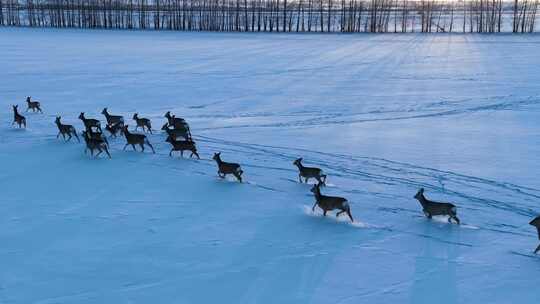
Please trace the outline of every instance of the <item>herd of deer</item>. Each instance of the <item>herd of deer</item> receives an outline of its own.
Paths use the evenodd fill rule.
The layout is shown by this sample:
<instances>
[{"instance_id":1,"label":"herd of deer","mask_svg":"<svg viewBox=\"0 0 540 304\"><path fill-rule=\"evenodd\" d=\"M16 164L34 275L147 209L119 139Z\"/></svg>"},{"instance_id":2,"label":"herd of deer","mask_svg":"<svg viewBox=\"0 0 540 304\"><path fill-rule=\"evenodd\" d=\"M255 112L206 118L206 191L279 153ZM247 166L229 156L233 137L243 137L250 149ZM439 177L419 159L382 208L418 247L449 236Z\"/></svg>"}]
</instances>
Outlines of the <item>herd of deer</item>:
<instances>
[{"instance_id":1,"label":"herd of deer","mask_svg":"<svg viewBox=\"0 0 540 304\"><path fill-rule=\"evenodd\" d=\"M339 210L336 214L336 218L345 213L353 223L354 220L347 199L340 197L323 195L320 188L325 185L326 176L320 168L307 167L302 164L303 158L294 160L293 165L297 166L299 171L298 179L300 183L308 183L309 179L314 179L318 182L310 189L316 199L312 211L318 206L322 211L325 217L328 211ZM183 157L183 151L191 151L190 157L196 156L199 160L200 158L188 124L185 119L176 117L168 111L164 116L167 120L161 129L167 133L166 141L172 145L169 156L175 151L179 151ZM110 133L110 137L116 138L119 133L123 133L126 140L124 151L130 144L135 152L137 144L143 153L146 145L155 153L154 149L146 135L142 134L131 133L125 123L123 116L109 114L105 107L101 113L105 116L107 122L105 129ZM102 132L100 120L87 118L82 111L78 117L83 123L86 130L81 133L86 144L85 155L89 150L91 155L97 157L104 152L111 158L109 151L109 144L106 137ZM448 216L449 224L454 220L456 224L460 224L457 214L457 207L453 204L428 200L424 195L424 190L422 187L414 197L420 202L424 215L430 219L434 216ZM239 164L226 162L221 159L221 152L212 155L218 166L218 176L224 178L229 174L234 176L241 183L243 172ZM74 137L80 142L78 135L74 126L61 123L61 117L57 116L55 120L58 130L57 139L61 134L64 140L69 141ZM150 119L139 117L137 112L132 117L136 125L135 130L142 127L142 131L152 133L152 128ZM12 125L17 124L19 128L26 127L26 118L18 112L18 105L13 105L14 118ZM40 102L31 100L31 96L26 98L27 106L26 112L30 111L43 113ZM540 215L529 223L537 228L539 240L540 238ZM540 245L535 249L534 254L540 252Z\"/></svg>"}]
</instances>

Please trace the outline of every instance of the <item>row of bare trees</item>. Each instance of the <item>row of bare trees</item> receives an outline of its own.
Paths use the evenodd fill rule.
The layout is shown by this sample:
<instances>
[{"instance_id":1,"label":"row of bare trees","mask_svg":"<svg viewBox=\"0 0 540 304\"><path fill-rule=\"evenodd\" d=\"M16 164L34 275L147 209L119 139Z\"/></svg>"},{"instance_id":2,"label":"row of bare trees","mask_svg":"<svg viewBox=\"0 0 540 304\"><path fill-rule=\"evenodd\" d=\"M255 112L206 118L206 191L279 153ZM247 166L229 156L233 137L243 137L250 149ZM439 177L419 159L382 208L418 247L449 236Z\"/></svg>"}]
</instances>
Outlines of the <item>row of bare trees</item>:
<instances>
[{"instance_id":1,"label":"row of bare trees","mask_svg":"<svg viewBox=\"0 0 540 304\"><path fill-rule=\"evenodd\" d=\"M187 31L313 32L450 32L471 32L484 33L507 32L534 32L536 28L537 12L540 0L466 0L456 1L434 0L177 0L0 0L0 26L60 27L83 28L180 30Z\"/></svg>"}]
</instances>

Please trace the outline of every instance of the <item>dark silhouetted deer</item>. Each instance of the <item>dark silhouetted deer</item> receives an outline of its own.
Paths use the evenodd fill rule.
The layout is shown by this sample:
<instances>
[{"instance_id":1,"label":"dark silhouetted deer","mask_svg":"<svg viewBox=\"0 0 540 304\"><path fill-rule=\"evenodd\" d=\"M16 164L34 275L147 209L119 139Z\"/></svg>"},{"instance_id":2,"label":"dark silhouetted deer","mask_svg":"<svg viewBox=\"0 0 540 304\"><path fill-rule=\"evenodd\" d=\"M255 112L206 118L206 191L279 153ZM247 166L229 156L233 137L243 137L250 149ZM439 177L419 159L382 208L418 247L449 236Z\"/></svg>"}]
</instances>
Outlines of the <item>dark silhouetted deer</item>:
<instances>
[{"instance_id":1,"label":"dark silhouetted deer","mask_svg":"<svg viewBox=\"0 0 540 304\"><path fill-rule=\"evenodd\" d=\"M83 131L82 134L86 144L85 153L85 155L89 149L92 157L93 156L94 156L94 150L96 150L99 152L94 157L98 157L104 150L106 154L107 154L110 159L112 157L111 156L108 150L107 144L103 140L90 137L87 131Z\"/></svg>"},{"instance_id":2,"label":"dark silhouetted deer","mask_svg":"<svg viewBox=\"0 0 540 304\"><path fill-rule=\"evenodd\" d=\"M222 178L226 178L226 175L231 174L235 176L240 183L242 183L242 176L243 172L241 169L239 164L234 163L230 163L222 161L220 156L221 154L220 152L218 153L214 153L213 159L215 160L218 166L218 176Z\"/></svg>"},{"instance_id":3,"label":"dark silhouetted deer","mask_svg":"<svg viewBox=\"0 0 540 304\"><path fill-rule=\"evenodd\" d=\"M94 131L90 128L86 130L86 131L89 137L90 138L98 140L104 142L108 147L109 145L108 140L104 134L98 130L96 131Z\"/></svg>"},{"instance_id":4,"label":"dark silhouetted deer","mask_svg":"<svg viewBox=\"0 0 540 304\"><path fill-rule=\"evenodd\" d=\"M183 156L183 152L186 151L191 151L190 159L194 154L198 159L200 159L199 155L198 155L196 147L195 142L191 140L177 141L170 136L168 136L165 142L169 142L172 146L169 156L172 156L172 152L175 151L180 151L181 153L182 158Z\"/></svg>"},{"instance_id":5,"label":"dark silhouetted deer","mask_svg":"<svg viewBox=\"0 0 540 304\"><path fill-rule=\"evenodd\" d=\"M32 109L33 112L40 111L38 112L43 113L40 106L40 102L38 101L31 101L31 97L28 97L26 98L27 106L26 112L28 112L28 110Z\"/></svg>"},{"instance_id":6,"label":"dark silhouetted deer","mask_svg":"<svg viewBox=\"0 0 540 304\"><path fill-rule=\"evenodd\" d=\"M75 136L77 139L79 143L80 141L75 129L72 125L66 124L62 124L61 121L61 116L57 116L55 120L55 122L58 128L59 132L57 135L57 139L61 135L62 135L64 140L66 140L66 135L68 136L67 141L71 140L72 136Z\"/></svg>"},{"instance_id":7,"label":"dark silhouetted deer","mask_svg":"<svg viewBox=\"0 0 540 304\"><path fill-rule=\"evenodd\" d=\"M140 127L142 127L143 132L145 131L145 127L152 135L152 128L150 119L146 118L139 118L138 113L135 113L133 116L133 120L135 120L136 124L135 130L136 130Z\"/></svg>"},{"instance_id":8,"label":"dark silhouetted deer","mask_svg":"<svg viewBox=\"0 0 540 304\"><path fill-rule=\"evenodd\" d=\"M354 222L347 199L340 197L322 195L320 191L321 183L320 183L313 186L311 190L315 197L315 203L312 208L313 213L315 211L315 207L318 206L323 210L323 215L326 216L327 212L332 210L339 209L340 211L336 213L336 217L338 217L345 212L349 217L352 223Z\"/></svg>"},{"instance_id":9,"label":"dark silhouetted deer","mask_svg":"<svg viewBox=\"0 0 540 304\"><path fill-rule=\"evenodd\" d=\"M164 116L168 121L169 122L163 126L166 127L173 128L175 129L183 127L187 128L189 131L189 126L186 121L182 118L179 118L173 115L172 116L169 110Z\"/></svg>"},{"instance_id":10,"label":"dark silhouetted deer","mask_svg":"<svg viewBox=\"0 0 540 304\"><path fill-rule=\"evenodd\" d=\"M119 132L120 133L121 133L123 129L123 124L119 123L118 123L110 125L108 123L105 127L106 130L110 133L110 137L112 137L116 138Z\"/></svg>"},{"instance_id":11,"label":"dark silhouetted deer","mask_svg":"<svg viewBox=\"0 0 540 304\"><path fill-rule=\"evenodd\" d=\"M190 140L191 138L191 134L188 129L181 127L183 128L174 129L166 128L164 129L168 135L169 136L175 140L176 140L181 137L182 138L185 140Z\"/></svg>"},{"instance_id":12,"label":"dark silhouetted deer","mask_svg":"<svg viewBox=\"0 0 540 304\"><path fill-rule=\"evenodd\" d=\"M456 206L450 203L437 202L426 199L424 195L424 190L422 187L413 198L417 199L423 207L423 211L426 217L430 219L434 216L441 215L445 215L449 216L448 220L449 224L453 218L457 224L460 224L460 221L457 216L457 210Z\"/></svg>"},{"instance_id":13,"label":"dark silhouetted deer","mask_svg":"<svg viewBox=\"0 0 540 304\"><path fill-rule=\"evenodd\" d=\"M114 115L110 115L108 112L107 108L104 108L101 113L105 116L106 120L108 125L119 124L124 124L124 120L123 116Z\"/></svg>"},{"instance_id":14,"label":"dark silhouetted deer","mask_svg":"<svg viewBox=\"0 0 540 304\"><path fill-rule=\"evenodd\" d=\"M102 132L101 125L99 121L99 120L96 119L86 118L84 112L81 112L78 118L81 120L82 120L86 130L88 130L92 128L95 128L101 132Z\"/></svg>"},{"instance_id":15,"label":"dark silhouetted deer","mask_svg":"<svg viewBox=\"0 0 540 304\"><path fill-rule=\"evenodd\" d=\"M14 119L12 125L16 124L14 123L18 124L18 127L21 128L21 126L25 126L23 127L26 128L26 119L23 115L19 114L18 109L18 105L13 105Z\"/></svg>"},{"instance_id":16,"label":"dark silhouetted deer","mask_svg":"<svg viewBox=\"0 0 540 304\"><path fill-rule=\"evenodd\" d=\"M152 150L153 154L155 151L153 147L148 140L146 136L147 135L140 134L130 133L128 129L128 125L123 126L123 132L125 136L127 142L123 149L124 151L128 145L131 145L136 152L136 150L135 145L139 145L141 148L141 152L144 152L144 146L145 144L149 146Z\"/></svg>"},{"instance_id":17,"label":"dark silhouetted deer","mask_svg":"<svg viewBox=\"0 0 540 304\"><path fill-rule=\"evenodd\" d=\"M308 183L309 179L313 178L317 180L319 184L324 185L326 180L326 175L322 174L322 170L318 168L312 167L307 167L303 166L301 162L302 162L303 158L299 158L294 161L293 164L297 166L299 170L299 182L302 183L302 176L305 180L305 183Z\"/></svg>"},{"instance_id":18,"label":"dark silhouetted deer","mask_svg":"<svg viewBox=\"0 0 540 304\"><path fill-rule=\"evenodd\" d=\"M536 227L537 229L539 240L540 238L540 216L538 216L529 223L531 225ZM540 250L540 245L539 245L534 252L536 255Z\"/></svg>"}]
</instances>

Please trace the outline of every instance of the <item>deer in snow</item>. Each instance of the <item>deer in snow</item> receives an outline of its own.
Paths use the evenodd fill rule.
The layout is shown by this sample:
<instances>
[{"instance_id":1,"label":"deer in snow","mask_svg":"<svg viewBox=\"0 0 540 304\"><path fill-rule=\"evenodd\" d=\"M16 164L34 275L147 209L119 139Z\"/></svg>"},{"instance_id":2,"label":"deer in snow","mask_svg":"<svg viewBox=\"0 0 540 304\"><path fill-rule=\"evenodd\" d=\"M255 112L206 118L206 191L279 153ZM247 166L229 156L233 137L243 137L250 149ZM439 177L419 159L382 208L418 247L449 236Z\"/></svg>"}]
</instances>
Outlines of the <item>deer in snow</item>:
<instances>
[{"instance_id":1,"label":"deer in snow","mask_svg":"<svg viewBox=\"0 0 540 304\"><path fill-rule=\"evenodd\" d=\"M114 137L115 138L117 137L118 133L121 133L123 129L123 124L119 123L116 123L111 125L107 124L105 127L105 129L110 133L110 137Z\"/></svg>"},{"instance_id":2,"label":"deer in snow","mask_svg":"<svg viewBox=\"0 0 540 304\"><path fill-rule=\"evenodd\" d=\"M314 212L316 205L323 210L323 215L326 216L327 212L332 210L339 209L340 211L336 213L336 217L338 217L345 212L353 223L354 221L350 210L350 206L346 198L339 197L322 195L320 191L321 183L318 183L312 187L311 191L315 197L315 203L312 208L312 212Z\"/></svg>"},{"instance_id":3,"label":"deer in snow","mask_svg":"<svg viewBox=\"0 0 540 304\"><path fill-rule=\"evenodd\" d=\"M139 118L138 113L135 113L133 116L133 120L135 120L136 124L135 130L136 130L140 127L142 127L143 132L145 131L145 127L152 135L152 130L151 123L150 119L146 118Z\"/></svg>"},{"instance_id":4,"label":"deer in snow","mask_svg":"<svg viewBox=\"0 0 540 304\"><path fill-rule=\"evenodd\" d=\"M38 101L31 101L31 97L28 97L26 98L27 106L26 112L28 112L31 108L33 112L40 111L38 112L43 113L40 106L40 102Z\"/></svg>"},{"instance_id":5,"label":"deer in snow","mask_svg":"<svg viewBox=\"0 0 540 304\"><path fill-rule=\"evenodd\" d=\"M94 156L94 150L96 150L99 152L94 157L98 157L104 150L106 154L107 154L110 159L111 157L106 142L100 139L92 138L89 135L87 131L83 131L82 134L86 144L85 153L85 155L89 149L92 157L93 156Z\"/></svg>"},{"instance_id":6,"label":"deer in snow","mask_svg":"<svg viewBox=\"0 0 540 304\"><path fill-rule=\"evenodd\" d=\"M226 175L231 174L235 176L240 183L242 183L242 176L243 172L241 169L239 164L234 163L230 163L222 161L220 156L221 152L217 153L214 153L213 159L215 160L218 166L218 176L222 178L226 178Z\"/></svg>"},{"instance_id":7,"label":"deer in snow","mask_svg":"<svg viewBox=\"0 0 540 304\"><path fill-rule=\"evenodd\" d=\"M104 108L101 113L102 114L105 116L106 120L108 125L119 124L124 124L124 120L123 116L115 115L110 115L108 112L107 108Z\"/></svg>"},{"instance_id":8,"label":"deer in snow","mask_svg":"<svg viewBox=\"0 0 540 304\"><path fill-rule=\"evenodd\" d=\"M141 152L144 152L144 146L145 144L149 146L152 150L153 154L155 151L153 147L148 140L146 136L147 135L140 134L130 133L128 129L128 125L124 125L123 130L123 132L125 136L127 142L123 149L124 151L128 145L131 145L136 152L136 150L135 145L139 145L141 148Z\"/></svg>"},{"instance_id":9,"label":"deer in snow","mask_svg":"<svg viewBox=\"0 0 540 304\"><path fill-rule=\"evenodd\" d=\"M303 158L298 158L292 163L297 166L299 170L299 182L302 183L302 176L305 180L305 183L308 183L309 179L313 178L317 180L319 184L324 185L325 185L326 177L328 177L324 174L322 174L322 170L318 168L312 167L307 167L303 166L302 162Z\"/></svg>"},{"instance_id":10,"label":"deer in snow","mask_svg":"<svg viewBox=\"0 0 540 304\"><path fill-rule=\"evenodd\" d=\"M23 115L19 114L18 109L18 105L13 105L14 119L12 125L16 124L14 123L18 124L18 127L21 128L21 126L25 126L23 127L26 128L26 119Z\"/></svg>"},{"instance_id":11,"label":"deer in snow","mask_svg":"<svg viewBox=\"0 0 540 304\"><path fill-rule=\"evenodd\" d=\"M171 115L170 111L168 111L164 116L168 121L163 127L162 129L165 128L171 127L175 129L183 127L186 127L189 131L189 127L186 121L182 118L176 117L175 115Z\"/></svg>"},{"instance_id":12,"label":"deer in snow","mask_svg":"<svg viewBox=\"0 0 540 304\"><path fill-rule=\"evenodd\" d=\"M87 134L89 138L90 138L102 141L108 146L109 146L108 140L107 139L105 135L99 130L94 131L92 128L87 128L86 131Z\"/></svg>"},{"instance_id":13,"label":"deer in snow","mask_svg":"<svg viewBox=\"0 0 540 304\"><path fill-rule=\"evenodd\" d=\"M186 140L179 141L175 140L172 136L168 136L165 142L169 142L172 146L171 150L170 151L169 156L172 156L172 152L175 151L180 151L181 153L182 158L183 156L183 152L186 151L190 151L191 153L190 158L194 155L199 159L200 159L199 155L197 152L196 146L194 141L190 139Z\"/></svg>"},{"instance_id":14,"label":"deer in snow","mask_svg":"<svg viewBox=\"0 0 540 304\"><path fill-rule=\"evenodd\" d=\"M532 220L529 224L535 226L537 229L539 240L540 238L540 216L537 216L536 218ZM540 245L538 245L538 246L534 252L536 255L540 250Z\"/></svg>"},{"instance_id":15,"label":"deer in snow","mask_svg":"<svg viewBox=\"0 0 540 304\"><path fill-rule=\"evenodd\" d=\"M86 130L88 130L92 128L96 128L100 132L102 131L101 126L99 120L96 119L86 118L84 112L81 112L78 118L81 120L82 120Z\"/></svg>"},{"instance_id":16,"label":"deer in snow","mask_svg":"<svg viewBox=\"0 0 540 304\"><path fill-rule=\"evenodd\" d=\"M438 202L432 201L427 199L424 195L424 189L422 188L415 194L414 198L418 200L422 206L425 216L430 219L434 216L441 215L445 215L449 216L448 221L450 224L452 221L453 218L457 224L460 224L460 221L457 216L457 209L455 205L450 203Z\"/></svg>"},{"instance_id":17,"label":"deer in snow","mask_svg":"<svg viewBox=\"0 0 540 304\"><path fill-rule=\"evenodd\" d=\"M173 139L175 140L180 137L181 137L186 140L190 140L191 138L191 134L188 129L181 127L183 128L174 129L166 128L164 129L168 135L169 136Z\"/></svg>"},{"instance_id":18,"label":"deer in snow","mask_svg":"<svg viewBox=\"0 0 540 304\"><path fill-rule=\"evenodd\" d=\"M72 125L66 124L62 124L60 120L61 120L61 116L57 116L55 120L55 122L58 128L59 132L57 135L57 139L61 135L62 135L64 140L66 140L66 135L68 136L67 141L71 140L72 136L75 136L77 139L79 143L81 141L80 140L75 129Z\"/></svg>"}]
</instances>

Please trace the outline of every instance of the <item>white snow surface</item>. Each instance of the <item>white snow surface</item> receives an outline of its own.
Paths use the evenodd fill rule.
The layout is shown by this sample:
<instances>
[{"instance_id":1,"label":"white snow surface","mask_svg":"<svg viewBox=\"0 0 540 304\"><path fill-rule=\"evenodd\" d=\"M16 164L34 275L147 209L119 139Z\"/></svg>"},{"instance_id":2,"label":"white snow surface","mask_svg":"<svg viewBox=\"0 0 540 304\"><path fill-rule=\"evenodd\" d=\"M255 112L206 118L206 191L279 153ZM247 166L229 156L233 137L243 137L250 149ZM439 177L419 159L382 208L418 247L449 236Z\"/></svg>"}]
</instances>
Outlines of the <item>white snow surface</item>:
<instances>
[{"instance_id":1,"label":"white snow surface","mask_svg":"<svg viewBox=\"0 0 540 304\"><path fill-rule=\"evenodd\" d=\"M0 28L0 303L516 303L539 303L540 258L531 254L539 242L535 228L527 224L540 210L540 71L540 35L420 35L236 34ZM105 121L100 112L106 105L111 113L124 115L130 125L133 112L152 119L155 132L148 137L158 153L123 151L124 138L111 139L112 159L93 159L83 153L83 144L56 139L55 115L82 131L79 113ZM314 201L309 185L298 183L293 160L303 156L305 165L321 167L328 175L328 185L322 193L347 197L356 223L310 211ZM167 156L170 149L160 128L167 110L189 121L201 155L201 160ZM446 218L426 219L413 195L423 186L429 199L456 203L463 225L447 224ZM212 153L220 150L224 160L241 163L246 183L218 179ZM44 114L27 113L28 129L12 128L11 103L25 110L25 96L41 101Z\"/></svg>"}]
</instances>

